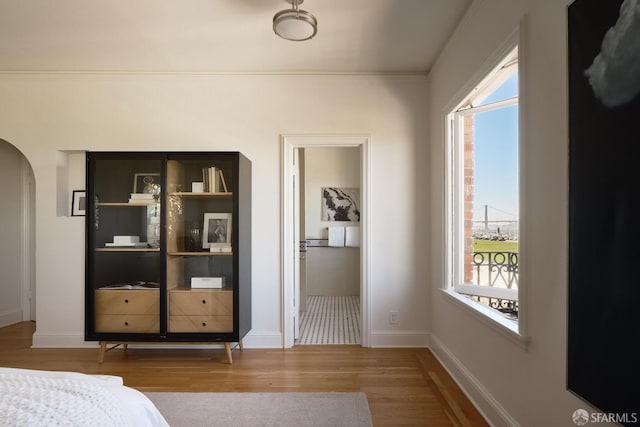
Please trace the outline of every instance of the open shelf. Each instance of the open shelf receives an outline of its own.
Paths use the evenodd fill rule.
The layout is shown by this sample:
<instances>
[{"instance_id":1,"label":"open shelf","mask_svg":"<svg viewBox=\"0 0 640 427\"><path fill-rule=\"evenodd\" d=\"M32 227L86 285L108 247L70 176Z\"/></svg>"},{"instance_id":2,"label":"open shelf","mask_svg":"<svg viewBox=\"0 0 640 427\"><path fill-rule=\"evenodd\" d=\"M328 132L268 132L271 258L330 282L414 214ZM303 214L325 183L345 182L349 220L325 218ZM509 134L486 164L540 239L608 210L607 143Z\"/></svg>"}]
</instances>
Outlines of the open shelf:
<instances>
[{"instance_id":1,"label":"open shelf","mask_svg":"<svg viewBox=\"0 0 640 427\"><path fill-rule=\"evenodd\" d=\"M139 248L117 247L111 247L109 248L95 248L95 251L100 252L158 252L161 250L158 248Z\"/></svg>"},{"instance_id":2,"label":"open shelf","mask_svg":"<svg viewBox=\"0 0 640 427\"><path fill-rule=\"evenodd\" d=\"M159 202L143 203L139 203L119 202L100 202L96 204L96 206L101 207L101 206L118 207L137 207L152 206L156 206L160 204Z\"/></svg>"},{"instance_id":3,"label":"open shelf","mask_svg":"<svg viewBox=\"0 0 640 427\"><path fill-rule=\"evenodd\" d=\"M232 197L234 193L230 192L171 192L167 194L171 196L192 197Z\"/></svg>"},{"instance_id":4,"label":"open shelf","mask_svg":"<svg viewBox=\"0 0 640 427\"><path fill-rule=\"evenodd\" d=\"M172 256L231 256L234 254L231 252L196 252L184 251L181 251L177 252L171 252L167 253L167 255Z\"/></svg>"}]
</instances>

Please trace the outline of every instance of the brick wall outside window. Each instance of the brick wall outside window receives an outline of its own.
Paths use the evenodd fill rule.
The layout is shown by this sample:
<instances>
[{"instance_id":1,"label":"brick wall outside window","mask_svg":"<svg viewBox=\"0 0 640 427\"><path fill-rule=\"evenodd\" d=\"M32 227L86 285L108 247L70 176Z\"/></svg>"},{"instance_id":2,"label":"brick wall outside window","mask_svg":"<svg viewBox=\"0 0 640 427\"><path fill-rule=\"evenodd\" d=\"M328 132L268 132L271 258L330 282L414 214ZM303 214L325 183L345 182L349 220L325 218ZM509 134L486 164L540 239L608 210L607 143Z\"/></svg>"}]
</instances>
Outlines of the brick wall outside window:
<instances>
[{"instance_id":1,"label":"brick wall outside window","mask_svg":"<svg viewBox=\"0 0 640 427\"><path fill-rule=\"evenodd\" d=\"M474 119L472 115L466 115L464 118L464 212L464 283L471 283L473 280L473 221L474 199Z\"/></svg>"}]
</instances>

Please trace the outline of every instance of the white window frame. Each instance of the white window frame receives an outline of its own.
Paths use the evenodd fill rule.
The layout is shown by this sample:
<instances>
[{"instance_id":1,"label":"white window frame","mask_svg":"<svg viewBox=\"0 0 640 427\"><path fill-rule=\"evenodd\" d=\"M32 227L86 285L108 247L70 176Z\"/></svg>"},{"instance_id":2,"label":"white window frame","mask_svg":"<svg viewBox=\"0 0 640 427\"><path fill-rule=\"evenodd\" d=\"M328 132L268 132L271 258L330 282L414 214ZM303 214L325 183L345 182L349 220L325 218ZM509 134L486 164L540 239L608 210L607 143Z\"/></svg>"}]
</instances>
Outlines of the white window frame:
<instances>
[{"instance_id":1,"label":"white window frame","mask_svg":"<svg viewBox=\"0 0 640 427\"><path fill-rule=\"evenodd\" d=\"M450 301L466 310L479 320L491 327L522 347L526 348L530 338L526 332L526 281L522 274L523 270L522 265L525 250L523 242L527 237L523 235L524 227L523 209L520 209L519 228L519 278L518 289L506 291L494 289L483 296L513 299L513 292L517 293L519 308L519 316L517 321L508 319L496 310L469 298L465 294L479 295L485 287L474 285L464 285L463 280L463 242L458 238L464 234L464 206L460 206L456 190L461 184L462 174L456 173L463 164L463 156L455 156L455 139L462 130L456 126L455 119L457 113L459 117L463 114L460 110L465 106L469 106L469 114L478 112L482 107L472 107L469 103L471 93L491 92L497 87L481 85L485 80L505 64L505 59L514 49L518 48L518 72L519 86L517 102L519 109L518 115L519 203L522 208L524 196L523 190L523 158L524 154L522 125L523 111L522 106L524 73L521 60L523 53L521 35L523 34L522 23L475 74L468 84L462 88L455 99L445 111L444 117L446 150L445 192L446 196L445 205L446 212L445 219L446 232L445 281L443 291ZM500 101L508 104L513 100ZM488 108L497 105L489 103Z\"/></svg>"},{"instance_id":2,"label":"white window frame","mask_svg":"<svg viewBox=\"0 0 640 427\"><path fill-rule=\"evenodd\" d=\"M450 120L452 128L452 138L450 142L451 155L455 163L452 169L454 186L451 190L453 198L453 222L456 228L453 232L452 241L453 254L452 277L452 284L455 291L461 294L518 301L518 289L497 288L491 286L478 284L474 285L465 284L463 267L464 247L461 237L464 233L464 201L460 194L463 183L459 180L464 178L461 172L464 167L464 155L458 152L462 150L460 140L464 138L464 118L471 115L519 105L519 96L488 104L466 108L450 113Z\"/></svg>"}]
</instances>

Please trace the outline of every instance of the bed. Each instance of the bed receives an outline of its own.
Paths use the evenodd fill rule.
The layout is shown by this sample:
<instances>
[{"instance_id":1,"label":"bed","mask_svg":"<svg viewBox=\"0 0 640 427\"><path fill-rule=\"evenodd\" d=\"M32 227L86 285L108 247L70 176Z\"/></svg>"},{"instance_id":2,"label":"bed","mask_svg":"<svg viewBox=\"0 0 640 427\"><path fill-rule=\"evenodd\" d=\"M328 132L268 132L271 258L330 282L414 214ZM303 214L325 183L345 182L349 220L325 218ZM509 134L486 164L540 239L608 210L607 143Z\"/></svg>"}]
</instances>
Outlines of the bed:
<instances>
[{"instance_id":1,"label":"bed","mask_svg":"<svg viewBox=\"0 0 640 427\"><path fill-rule=\"evenodd\" d=\"M89 375L72 372L62 372L6 368L0 367L0 426L169 426L164 418L153 404L145 395L138 391L123 385L123 378L106 375Z\"/></svg>"}]
</instances>

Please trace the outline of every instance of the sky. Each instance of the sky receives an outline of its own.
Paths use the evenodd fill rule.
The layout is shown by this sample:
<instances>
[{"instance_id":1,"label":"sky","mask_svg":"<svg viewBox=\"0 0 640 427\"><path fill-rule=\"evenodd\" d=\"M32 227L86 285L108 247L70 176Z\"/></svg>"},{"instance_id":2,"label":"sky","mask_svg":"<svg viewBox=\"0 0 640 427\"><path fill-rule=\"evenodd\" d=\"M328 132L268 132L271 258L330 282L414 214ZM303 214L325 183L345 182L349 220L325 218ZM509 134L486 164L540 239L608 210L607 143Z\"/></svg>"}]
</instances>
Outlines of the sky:
<instances>
[{"instance_id":1,"label":"sky","mask_svg":"<svg viewBox=\"0 0 640 427\"><path fill-rule=\"evenodd\" d=\"M484 220L484 205L489 205L489 220L507 220L516 219L519 211L518 202L518 106L512 106L498 110L475 114L475 173L474 220ZM482 104L486 104L518 95L516 73L487 98Z\"/></svg>"}]
</instances>

